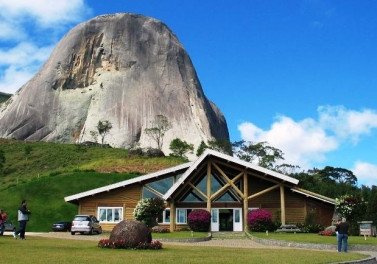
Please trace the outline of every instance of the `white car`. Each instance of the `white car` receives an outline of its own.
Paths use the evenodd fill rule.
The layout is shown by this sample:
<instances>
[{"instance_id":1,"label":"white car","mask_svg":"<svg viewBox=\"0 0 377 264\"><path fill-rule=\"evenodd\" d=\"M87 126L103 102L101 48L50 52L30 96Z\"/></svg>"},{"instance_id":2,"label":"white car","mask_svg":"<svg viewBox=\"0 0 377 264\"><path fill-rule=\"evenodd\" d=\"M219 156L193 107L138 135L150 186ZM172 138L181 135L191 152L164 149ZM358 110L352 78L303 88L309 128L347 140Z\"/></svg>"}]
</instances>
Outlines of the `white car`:
<instances>
[{"instance_id":1,"label":"white car","mask_svg":"<svg viewBox=\"0 0 377 264\"><path fill-rule=\"evenodd\" d=\"M72 223L71 229L71 233L73 236L77 232L81 234L87 233L91 235L95 233L99 234L102 233L102 229L96 217L92 215L76 215L73 220Z\"/></svg>"}]
</instances>

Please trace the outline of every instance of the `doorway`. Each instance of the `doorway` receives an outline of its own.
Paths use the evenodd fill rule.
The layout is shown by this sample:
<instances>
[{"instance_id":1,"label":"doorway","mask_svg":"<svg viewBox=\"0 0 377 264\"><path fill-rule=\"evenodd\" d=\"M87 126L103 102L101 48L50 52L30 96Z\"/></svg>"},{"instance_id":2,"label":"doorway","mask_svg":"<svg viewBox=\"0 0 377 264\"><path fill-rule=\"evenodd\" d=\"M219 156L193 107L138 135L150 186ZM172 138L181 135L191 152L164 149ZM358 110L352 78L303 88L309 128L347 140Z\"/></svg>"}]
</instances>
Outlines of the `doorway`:
<instances>
[{"instance_id":1,"label":"doorway","mask_svg":"<svg viewBox=\"0 0 377 264\"><path fill-rule=\"evenodd\" d=\"M233 231L233 210L231 209L220 209L219 212L219 231Z\"/></svg>"}]
</instances>

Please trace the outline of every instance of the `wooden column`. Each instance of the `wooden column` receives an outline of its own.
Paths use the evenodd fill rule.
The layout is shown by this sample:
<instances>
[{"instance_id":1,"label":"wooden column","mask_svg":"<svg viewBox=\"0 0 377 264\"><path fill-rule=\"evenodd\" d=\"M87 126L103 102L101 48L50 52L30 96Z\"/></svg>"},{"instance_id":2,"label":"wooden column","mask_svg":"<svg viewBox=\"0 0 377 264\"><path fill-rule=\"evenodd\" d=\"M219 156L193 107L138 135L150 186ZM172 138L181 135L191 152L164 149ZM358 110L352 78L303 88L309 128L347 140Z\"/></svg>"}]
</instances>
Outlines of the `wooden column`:
<instances>
[{"instance_id":1,"label":"wooden column","mask_svg":"<svg viewBox=\"0 0 377 264\"><path fill-rule=\"evenodd\" d=\"M243 222L244 230L242 231L246 232L247 230L247 223L248 205L248 199L249 195L248 190L248 176L245 170L243 178L244 197L243 200Z\"/></svg>"},{"instance_id":2,"label":"wooden column","mask_svg":"<svg viewBox=\"0 0 377 264\"><path fill-rule=\"evenodd\" d=\"M175 222L176 214L175 201L172 199L170 202L170 232L174 232L175 228L175 224L176 220Z\"/></svg>"},{"instance_id":3,"label":"wooden column","mask_svg":"<svg viewBox=\"0 0 377 264\"><path fill-rule=\"evenodd\" d=\"M211 163L212 162L208 161L207 166L207 197L207 210L210 214L211 212Z\"/></svg>"},{"instance_id":4,"label":"wooden column","mask_svg":"<svg viewBox=\"0 0 377 264\"><path fill-rule=\"evenodd\" d=\"M285 206L285 199L284 186L282 183L280 186L280 193L281 209L281 221L282 225L285 225L286 224L285 220L286 222Z\"/></svg>"}]
</instances>

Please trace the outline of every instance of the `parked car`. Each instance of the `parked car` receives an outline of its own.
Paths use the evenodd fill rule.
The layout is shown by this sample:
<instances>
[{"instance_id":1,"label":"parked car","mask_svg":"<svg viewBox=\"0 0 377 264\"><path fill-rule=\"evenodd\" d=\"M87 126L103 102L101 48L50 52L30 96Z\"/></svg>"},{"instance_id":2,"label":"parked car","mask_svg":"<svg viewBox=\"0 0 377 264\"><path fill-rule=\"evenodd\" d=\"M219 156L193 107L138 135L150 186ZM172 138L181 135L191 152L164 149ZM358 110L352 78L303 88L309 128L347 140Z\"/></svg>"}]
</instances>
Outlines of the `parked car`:
<instances>
[{"instance_id":1,"label":"parked car","mask_svg":"<svg viewBox=\"0 0 377 264\"><path fill-rule=\"evenodd\" d=\"M81 234L87 233L92 235L92 234L96 233L98 234L102 233L102 227L101 227L99 222L95 216L91 215L76 215L72 221L71 232L72 235L75 235L77 232Z\"/></svg>"},{"instance_id":2,"label":"parked car","mask_svg":"<svg viewBox=\"0 0 377 264\"><path fill-rule=\"evenodd\" d=\"M0 232L2 235L4 231L9 231L14 232L16 231L16 227L10 220L6 220L4 223L4 230L1 230L0 228Z\"/></svg>"},{"instance_id":3,"label":"parked car","mask_svg":"<svg viewBox=\"0 0 377 264\"><path fill-rule=\"evenodd\" d=\"M61 221L54 223L52 226L52 230L56 232L57 231L71 231L71 228L72 222L66 221Z\"/></svg>"}]
</instances>

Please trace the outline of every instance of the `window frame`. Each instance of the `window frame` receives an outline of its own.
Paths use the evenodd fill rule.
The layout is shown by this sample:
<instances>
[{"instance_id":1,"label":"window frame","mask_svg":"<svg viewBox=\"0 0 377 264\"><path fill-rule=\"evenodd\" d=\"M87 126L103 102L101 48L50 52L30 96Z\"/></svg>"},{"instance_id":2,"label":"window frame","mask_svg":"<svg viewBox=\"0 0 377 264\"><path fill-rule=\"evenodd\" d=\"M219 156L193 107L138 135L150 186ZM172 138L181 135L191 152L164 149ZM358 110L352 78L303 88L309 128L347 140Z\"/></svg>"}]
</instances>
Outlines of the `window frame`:
<instances>
[{"instance_id":1,"label":"window frame","mask_svg":"<svg viewBox=\"0 0 377 264\"><path fill-rule=\"evenodd\" d=\"M124 208L120 206L99 206L97 209L98 214L97 217L98 221L104 223L118 223L122 221L123 220L123 216ZM101 210L105 210L106 214L105 216L105 220L101 220L100 214L101 212ZM115 210L118 210L119 220L114 220L115 212ZM112 218L110 222L108 219L108 215L107 217L108 210L111 210L111 214Z\"/></svg>"}]
</instances>

